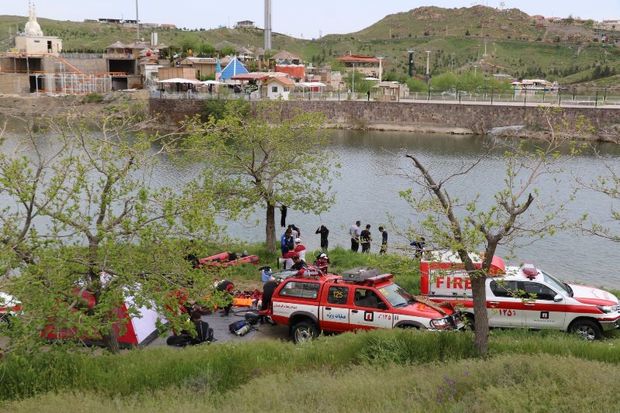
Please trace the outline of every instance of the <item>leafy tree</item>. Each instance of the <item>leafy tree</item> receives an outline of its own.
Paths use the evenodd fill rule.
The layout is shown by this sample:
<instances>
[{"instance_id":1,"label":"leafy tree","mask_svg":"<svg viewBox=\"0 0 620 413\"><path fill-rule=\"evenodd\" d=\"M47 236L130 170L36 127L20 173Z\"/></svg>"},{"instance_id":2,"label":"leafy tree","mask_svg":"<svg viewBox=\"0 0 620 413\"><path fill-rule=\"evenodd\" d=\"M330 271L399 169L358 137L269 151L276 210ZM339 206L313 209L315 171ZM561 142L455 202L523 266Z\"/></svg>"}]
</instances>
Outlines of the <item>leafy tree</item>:
<instances>
[{"instance_id":1,"label":"leafy tree","mask_svg":"<svg viewBox=\"0 0 620 413\"><path fill-rule=\"evenodd\" d=\"M601 161L605 166L607 173L598 177L594 182L585 182L581 179L577 177L577 181L582 188L602 194L609 198L613 202L620 200L620 174L618 170L602 159ZM587 214L583 216L580 223L580 227L585 233L609 240L613 242L620 243L620 211L616 209L617 205L612 204L610 215L611 221L604 223L592 221Z\"/></svg>"},{"instance_id":2,"label":"leafy tree","mask_svg":"<svg viewBox=\"0 0 620 413\"><path fill-rule=\"evenodd\" d=\"M423 92L427 91L428 87L428 86L424 81L417 78L409 78L406 83L411 92Z\"/></svg>"},{"instance_id":3,"label":"leafy tree","mask_svg":"<svg viewBox=\"0 0 620 413\"><path fill-rule=\"evenodd\" d=\"M205 173L228 190L227 198L222 201L242 206L248 213L260 206L265 210L265 228L267 248L273 252L276 248L275 225L275 208L283 206L305 212L320 213L326 211L334 201L334 196L330 193L334 164L330 153L326 148L328 141L321 128L324 124L324 117L317 113L289 113L283 102L262 102L251 109L244 103L230 102L222 118L211 117L206 123L195 120L188 126L192 136L189 143L188 152L199 159L205 161Z\"/></svg>"},{"instance_id":4,"label":"leafy tree","mask_svg":"<svg viewBox=\"0 0 620 413\"><path fill-rule=\"evenodd\" d=\"M447 72L436 76L432 77L432 86L433 90L440 91L445 91L456 90L457 85L459 80L457 75L451 72Z\"/></svg>"},{"instance_id":5,"label":"leafy tree","mask_svg":"<svg viewBox=\"0 0 620 413\"><path fill-rule=\"evenodd\" d=\"M234 47L230 46L225 46L219 51L221 56L234 56L236 55L236 51Z\"/></svg>"},{"instance_id":6,"label":"leafy tree","mask_svg":"<svg viewBox=\"0 0 620 413\"><path fill-rule=\"evenodd\" d=\"M542 115L548 120L549 133L544 139L533 143L519 142L508 142L506 147L502 148L506 170L503 187L498 188L491 206L485 210L480 207L479 195L473 194L471 200L460 200L450 195L450 185L454 185L454 181L464 177L475 168L480 166L483 159L479 159L469 165L464 165L438 179L437 174L425 165L421 156L417 154L405 155L413 164L412 176L414 188L401 192L401 196L423 217L422 230L413 231L414 240L423 235L439 248L456 251L470 277L474 306L475 347L481 356L488 352L488 317L486 307L486 278L490 272L492 259L499 245L511 246L520 237L529 236L540 237L557 229L555 219L564 207L562 203L541 205L536 210L531 210L539 194L535 186L541 176L553 173L561 164L560 148L563 141L552 126L553 113L546 112ZM480 268L475 265L470 254L482 250L482 264Z\"/></svg>"},{"instance_id":7,"label":"leafy tree","mask_svg":"<svg viewBox=\"0 0 620 413\"><path fill-rule=\"evenodd\" d=\"M216 51L214 47L210 44L206 43L201 43L197 50L199 54L199 55L204 56L210 57L215 55Z\"/></svg>"},{"instance_id":8,"label":"leafy tree","mask_svg":"<svg viewBox=\"0 0 620 413\"><path fill-rule=\"evenodd\" d=\"M33 132L3 141L5 146L0 164L0 190L9 199L1 213L1 220L13 223L6 227L2 253L5 271L18 269L19 276L8 278L8 290L25 304L24 312L9 333L18 342L35 343L44 325L53 324L57 329L73 331L76 337L100 337L111 352L118 350L119 323L123 318L118 309L125 299L132 297L128 312L135 315L141 306L156 308L160 313L178 306L177 297L170 292L185 286L196 297L206 297L209 287L205 277L192 270L184 258L186 254L171 237L197 236L207 240L217 233L215 222L216 210L214 186L190 182L184 191L154 184L152 173L162 155L173 142L172 137L146 133L144 128L153 123L139 112L126 108L98 116L73 111L59 119L48 119L39 130L46 140ZM176 311L166 311L171 325L178 327L184 318ZM95 301L89 305L83 299L85 293L91 294ZM8 151L7 146L19 149Z\"/></svg>"},{"instance_id":9,"label":"leafy tree","mask_svg":"<svg viewBox=\"0 0 620 413\"><path fill-rule=\"evenodd\" d=\"M352 92L365 94L369 91L371 91L376 82L367 80L365 80L366 76L362 73L358 71L354 71L348 73L345 77L345 82L347 86Z\"/></svg>"}]
</instances>

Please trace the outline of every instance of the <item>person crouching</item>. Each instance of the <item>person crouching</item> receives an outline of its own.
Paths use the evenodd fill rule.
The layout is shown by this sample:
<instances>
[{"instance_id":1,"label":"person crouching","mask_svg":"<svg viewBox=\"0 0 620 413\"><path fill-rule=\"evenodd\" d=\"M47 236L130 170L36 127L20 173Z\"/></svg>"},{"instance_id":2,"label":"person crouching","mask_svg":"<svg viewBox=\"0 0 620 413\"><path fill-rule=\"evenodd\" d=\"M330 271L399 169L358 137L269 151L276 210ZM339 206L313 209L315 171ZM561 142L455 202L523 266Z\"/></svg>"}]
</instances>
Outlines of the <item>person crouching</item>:
<instances>
[{"instance_id":1,"label":"person crouching","mask_svg":"<svg viewBox=\"0 0 620 413\"><path fill-rule=\"evenodd\" d=\"M229 304L224 307L223 311L222 316L228 316L231 310L233 301L233 296L234 284L230 281L225 279L220 281L216 285L216 290L222 292L225 296L228 301L229 299Z\"/></svg>"}]
</instances>

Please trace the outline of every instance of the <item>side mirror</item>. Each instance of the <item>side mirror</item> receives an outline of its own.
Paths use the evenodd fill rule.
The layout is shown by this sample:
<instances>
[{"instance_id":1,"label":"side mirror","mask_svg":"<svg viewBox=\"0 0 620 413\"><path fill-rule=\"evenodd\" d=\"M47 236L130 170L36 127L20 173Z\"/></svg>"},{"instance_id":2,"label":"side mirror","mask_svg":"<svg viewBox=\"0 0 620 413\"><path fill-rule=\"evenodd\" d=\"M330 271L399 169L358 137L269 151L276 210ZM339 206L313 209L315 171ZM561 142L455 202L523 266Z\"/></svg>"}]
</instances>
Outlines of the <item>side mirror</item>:
<instances>
[{"instance_id":1,"label":"side mirror","mask_svg":"<svg viewBox=\"0 0 620 413\"><path fill-rule=\"evenodd\" d=\"M385 302L382 301L378 303L377 308L381 310L387 310L387 304L386 306Z\"/></svg>"},{"instance_id":2,"label":"side mirror","mask_svg":"<svg viewBox=\"0 0 620 413\"><path fill-rule=\"evenodd\" d=\"M558 294L554 297L553 301L555 302L559 302L563 301L563 296L559 294Z\"/></svg>"}]
</instances>

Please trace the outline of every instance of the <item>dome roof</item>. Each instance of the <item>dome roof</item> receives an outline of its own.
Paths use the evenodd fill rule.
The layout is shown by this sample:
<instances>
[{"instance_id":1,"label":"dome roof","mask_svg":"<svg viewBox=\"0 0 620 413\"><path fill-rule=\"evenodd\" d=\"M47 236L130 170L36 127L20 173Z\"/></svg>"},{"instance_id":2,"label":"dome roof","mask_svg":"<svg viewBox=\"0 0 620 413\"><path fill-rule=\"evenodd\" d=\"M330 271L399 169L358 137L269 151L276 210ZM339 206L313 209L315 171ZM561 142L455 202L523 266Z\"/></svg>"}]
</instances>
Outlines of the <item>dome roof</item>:
<instances>
[{"instance_id":1,"label":"dome roof","mask_svg":"<svg viewBox=\"0 0 620 413\"><path fill-rule=\"evenodd\" d=\"M29 21L25 25L25 32L26 36L37 37L42 37L43 33L41 28L37 21L36 17L34 4L30 4L29 9Z\"/></svg>"}]
</instances>

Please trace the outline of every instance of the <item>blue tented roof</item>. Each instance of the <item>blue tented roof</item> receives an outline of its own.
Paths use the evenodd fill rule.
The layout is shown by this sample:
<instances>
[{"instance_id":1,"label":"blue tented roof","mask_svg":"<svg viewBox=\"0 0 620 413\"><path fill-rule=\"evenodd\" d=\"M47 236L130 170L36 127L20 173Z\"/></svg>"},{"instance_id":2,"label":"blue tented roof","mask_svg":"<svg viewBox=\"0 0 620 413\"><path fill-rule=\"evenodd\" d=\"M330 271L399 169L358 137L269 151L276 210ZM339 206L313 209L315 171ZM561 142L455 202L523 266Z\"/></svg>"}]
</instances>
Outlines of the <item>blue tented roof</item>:
<instances>
[{"instance_id":1,"label":"blue tented roof","mask_svg":"<svg viewBox=\"0 0 620 413\"><path fill-rule=\"evenodd\" d=\"M234 57L222 71L220 78L222 80L227 80L236 75L249 73L243 64L235 57Z\"/></svg>"}]
</instances>

